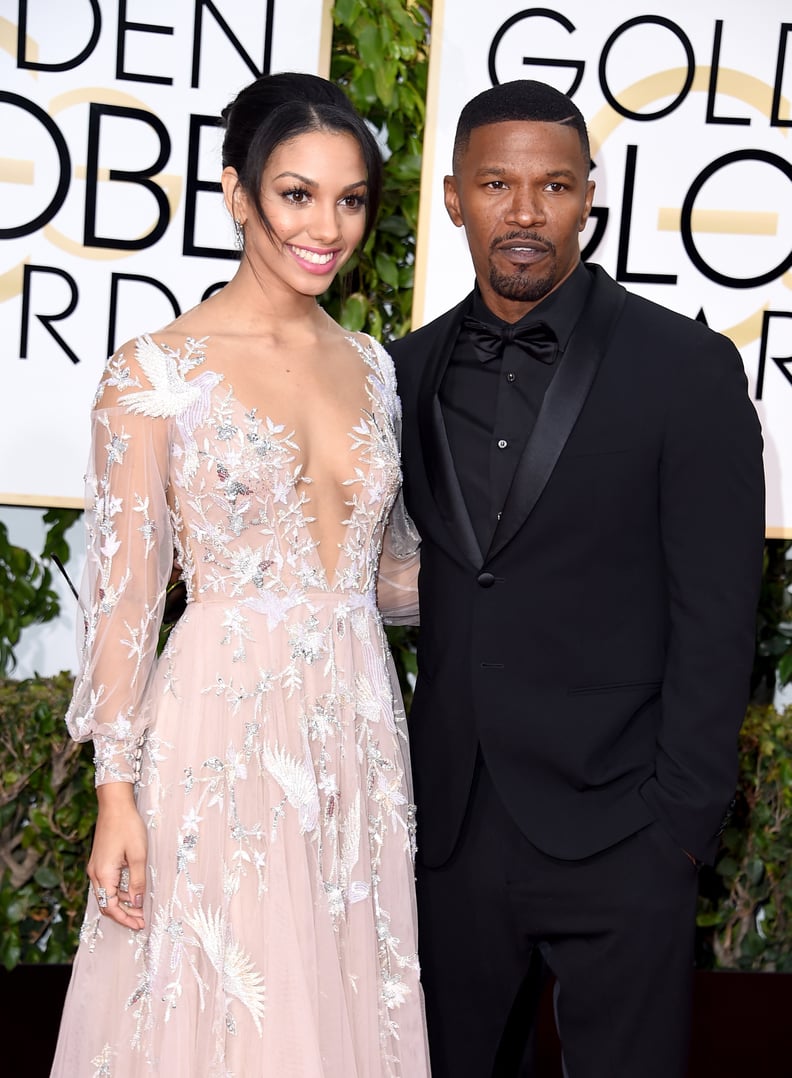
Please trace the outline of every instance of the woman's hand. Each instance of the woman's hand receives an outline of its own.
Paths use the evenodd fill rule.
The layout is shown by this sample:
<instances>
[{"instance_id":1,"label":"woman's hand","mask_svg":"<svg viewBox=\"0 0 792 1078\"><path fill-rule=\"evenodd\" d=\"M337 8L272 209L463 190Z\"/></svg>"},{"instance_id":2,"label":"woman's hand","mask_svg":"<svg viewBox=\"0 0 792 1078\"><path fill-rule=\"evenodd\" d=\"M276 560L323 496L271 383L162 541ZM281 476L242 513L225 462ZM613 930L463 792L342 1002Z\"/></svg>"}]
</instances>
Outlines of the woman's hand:
<instances>
[{"instance_id":1,"label":"woman's hand","mask_svg":"<svg viewBox=\"0 0 792 1078\"><path fill-rule=\"evenodd\" d=\"M145 891L147 844L146 829L135 804L132 784L120 782L102 785L96 789L99 808L91 856L88 865L88 873L101 913L123 926L137 930L144 928L143 902Z\"/></svg>"}]
</instances>

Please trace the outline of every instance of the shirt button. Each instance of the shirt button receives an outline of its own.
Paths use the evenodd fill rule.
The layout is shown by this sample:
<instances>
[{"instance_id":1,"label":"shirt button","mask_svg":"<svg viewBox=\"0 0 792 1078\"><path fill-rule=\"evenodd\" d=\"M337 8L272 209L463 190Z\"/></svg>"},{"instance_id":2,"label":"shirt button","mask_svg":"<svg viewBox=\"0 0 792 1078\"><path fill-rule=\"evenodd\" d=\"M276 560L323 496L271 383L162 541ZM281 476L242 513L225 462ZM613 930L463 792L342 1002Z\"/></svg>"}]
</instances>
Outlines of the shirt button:
<instances>
[{"instance_id":1,"label":"shirt button","mask_svg":"<svg viewBox=\"0 0 792 1078\"><path fill-rule=\"evenodd\" d=\"M516 381L516 374L513 372L509 372L505 375L508 382L513 383Z\"/></svg>"},{"instance_id":2,"label":"shirt button","mask_svg":"<svg viewBox=\"0 0 792 1078\"><path fill-rule=\"evenodd\" d=\"M502 450L507 448L508 444L507 440L503 439L499 439L497 443L497 447Z\"/></svg>"}]
</instances>

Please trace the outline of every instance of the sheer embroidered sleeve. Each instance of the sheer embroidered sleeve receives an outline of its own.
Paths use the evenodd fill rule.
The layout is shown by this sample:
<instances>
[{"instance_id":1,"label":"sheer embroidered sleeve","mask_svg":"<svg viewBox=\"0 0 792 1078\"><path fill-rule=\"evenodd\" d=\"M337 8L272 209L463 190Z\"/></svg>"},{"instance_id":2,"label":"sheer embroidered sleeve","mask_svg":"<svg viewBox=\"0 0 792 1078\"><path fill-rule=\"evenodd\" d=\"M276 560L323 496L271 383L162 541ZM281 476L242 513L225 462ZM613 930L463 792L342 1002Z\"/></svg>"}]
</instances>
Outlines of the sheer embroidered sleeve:
<instances>
[{"instance_id":1,"label":"sheer embroidered sleeve","mask_svg":"<svg viewBox=\"0 0 792 1078\"><path fill-rule=\"evenodd\" d=\"M377 584L377 599L379 608L385 623L396 625L419 625L418 577L420 565L419 540L413 524L406 512L400 493L385 531Z\"/></svg>"},{"instance_id":2,"label":"sheer embroidered sleeve","mask_svg":"<svg viewBox=\"0 0 792 1078\"><path fill-rule=\"evenodd\" d=\"M420 535L406 510L401 490L391 509L385 530L377 580L377 600L384 622L395 625L415 625L419 624L418 585ZM389 353L377 342L372 339L371 343L383 382L383 395L389 414L396 446L400 448L402 413L396 385L394 365Z\"/></svg>"},{"instance_id":3,"label":"sheer embroidered sleeve","mask_svg":"<svg viewBox=\"0 0 792 1078\"><path fill-rule=\"evenodd\" d=\"M142 339L118 352L109 360L98 389L92 413L92 444L86 480L87 560L81 595L83 619L79 669L66 721L70 734L78 741L94 740L97 785L117 781L135 781L140 739L147 725L146 689L153 672L160 621L173 560L173 541L167 498L170 427L169 409L159 406L155 371L141 361L141 349L154 346Z\"/></svg>"}]
</instances>

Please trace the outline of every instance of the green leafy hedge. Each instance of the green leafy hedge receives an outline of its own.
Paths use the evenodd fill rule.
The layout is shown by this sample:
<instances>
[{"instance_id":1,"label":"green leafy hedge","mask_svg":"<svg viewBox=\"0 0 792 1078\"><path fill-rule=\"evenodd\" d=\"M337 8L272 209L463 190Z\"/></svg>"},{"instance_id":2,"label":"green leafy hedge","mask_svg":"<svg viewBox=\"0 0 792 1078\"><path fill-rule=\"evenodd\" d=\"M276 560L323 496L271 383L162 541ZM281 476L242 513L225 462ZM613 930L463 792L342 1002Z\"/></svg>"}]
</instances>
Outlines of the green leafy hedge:
<instances>
[{"instance_id":1,"label":"green leafy hedge","mask_svg":"<svg viewBox=\"0 0 792 1078\"><path fill-rule=\"evenodd\" d=\"M20 962L69 962L75 949L87 891L86 869L96 811L91 746L75 744L67 737L62 719L71 693L72 675L61 674L56 677L24 681L0 680L0 962L9 969ZM770 707L750 708L740 738L740 776L734 820L724 834L716 867L703 873L698 915L700 967L792 972L792 707L783 716Z\"/></svg>"},{"instance_id":2,"label":"green leafy hedge","mask_svg":"<svg viewBox=\"0 0 792 1078\"><path fill-rule=\"evenodd\" d=\"M51 570L40 560L26 550L11 543L6 526L0 521L0 674L9 670L15 665L15 649L23 629L32 624L51 620L59 611L58 598L52 587Z\"/></svg>"},{"instance_id":3,"label":"green leafy hedge","mask_svg":"<svg viewBox=\"0 0 792 1078\"><path fill-rule=\"evenodd\" d=\"M771 707L750 707L740 735L740 774L734 816L724 834L714 872L703 874L698 920L702 961L720 968L792 972L792 706L781 715Z\"/></svg>"},{"instance_id":4,"label":"green leafy hedge","mask_svg":"<svg viewBox=\"0 0 792 1078\"><path fill-rule=\"evenodd\" d=\"M0 678L0 961L8 970L19 962L66 962L72 959L87 892L86 869L96 812L91 745L79 745L69 738L63 718L70 699L73 677L63 672L55 677L20 681Z\"/></svg>"},{"instance_id":5,"label":"green leafy hedge","mask_svg":"<svg viewBox=\"0 0 792 1078\"><path fill-rule=\"evenodd\" d=\"M334 31L330 78L345 90L355 107L373 125L385 149L386 163L383 201L378 223L363 251L353 258L324 301L331 314L351 331L365 330L381 341L399 338L410 329L428 67L428 44L431 3L405 5L403 0L337 0L333 9Z\"/></svg>"}]
</instances>

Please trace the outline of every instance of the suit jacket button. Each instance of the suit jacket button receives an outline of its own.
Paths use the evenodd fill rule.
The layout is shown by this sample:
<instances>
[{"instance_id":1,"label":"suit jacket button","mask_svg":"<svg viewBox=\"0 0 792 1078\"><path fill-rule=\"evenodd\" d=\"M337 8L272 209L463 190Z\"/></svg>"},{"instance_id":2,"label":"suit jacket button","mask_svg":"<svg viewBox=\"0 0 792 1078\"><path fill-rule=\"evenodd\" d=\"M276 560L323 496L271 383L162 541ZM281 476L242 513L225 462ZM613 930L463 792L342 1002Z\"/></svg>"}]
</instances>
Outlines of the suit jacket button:
<instances>
[{"instance_id":1,"label":"suit jacket button","mask_svg":"<svg viewBox=\"0 0 792 1078\"><path fill-rule=\"evenodd\" d=\"M487 571L482 571L477 578L477 582L481 587L488 588L492 586L495 582L495 578L493 574Z\"/></svg>"}]
</instances>

